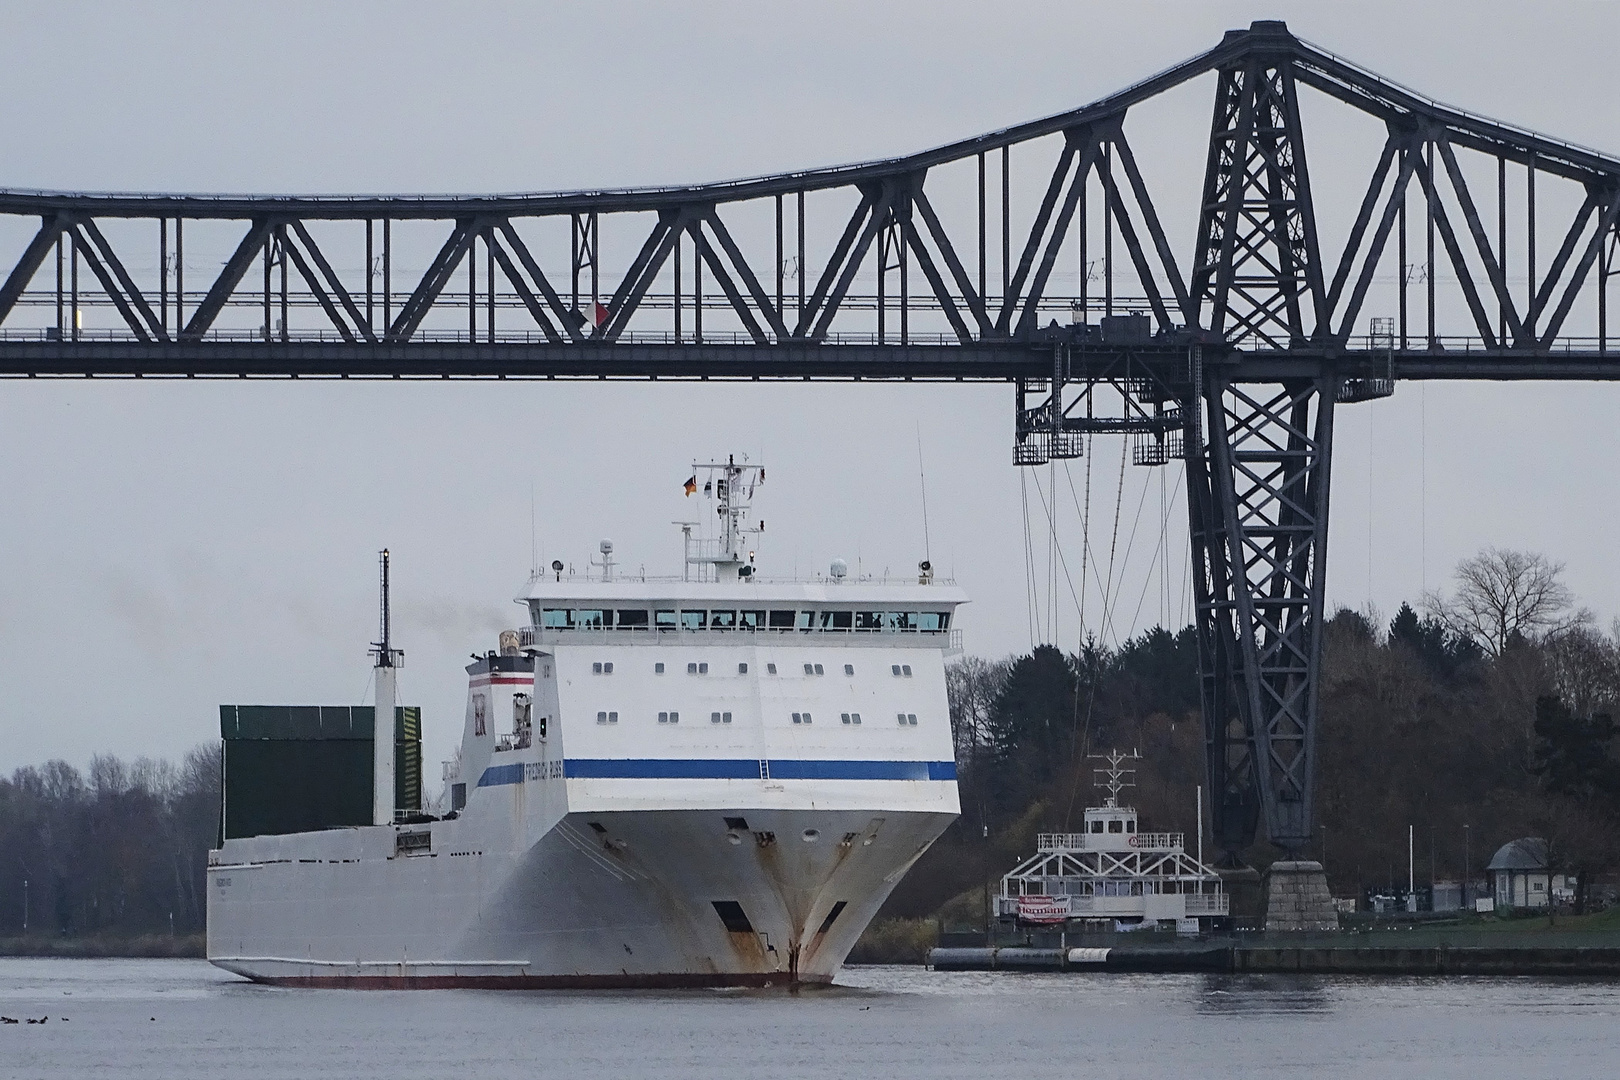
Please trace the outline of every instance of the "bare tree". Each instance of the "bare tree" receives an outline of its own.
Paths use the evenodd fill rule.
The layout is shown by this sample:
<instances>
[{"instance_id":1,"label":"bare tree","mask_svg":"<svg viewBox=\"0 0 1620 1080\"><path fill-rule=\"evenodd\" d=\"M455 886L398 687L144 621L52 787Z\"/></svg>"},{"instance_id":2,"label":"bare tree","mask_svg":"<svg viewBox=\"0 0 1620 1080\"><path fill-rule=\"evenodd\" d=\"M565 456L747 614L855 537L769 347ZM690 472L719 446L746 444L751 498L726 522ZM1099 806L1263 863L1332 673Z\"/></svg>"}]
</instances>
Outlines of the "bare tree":
<instances>
[{"instance_id":1,"label":"bare tree","mask_svg":"<svg viewBox=\"0 0 1620 1080\"><path fill-rule=\"evenodd\" d=\"M970 763L993 742L989 729L992 710L1006 682L1010 668L1009 660L988 660L980 657L966 656L946 668L946 678L950 713L957 752L960 759Z\"/></svg>"},{"instance_id":2,"label":"bare tree","mask_svg":"<svg viewBox=\"0 0 1620 1080\"><path fill-rule=\"evenodd\" d=\"M1433 591L1423 597L1423 607L1453 633L1473 638L1493 656L1500 656L1509 644L1517 639L1536 640L1591 622L1591 614L1584 609L1573 610L1574 593L1559 580L1565 564L1551 561L1544 554L1491 547L1460 561L1454 574L1458 587L1452 596Z\"/></svg>"}]
</instances>

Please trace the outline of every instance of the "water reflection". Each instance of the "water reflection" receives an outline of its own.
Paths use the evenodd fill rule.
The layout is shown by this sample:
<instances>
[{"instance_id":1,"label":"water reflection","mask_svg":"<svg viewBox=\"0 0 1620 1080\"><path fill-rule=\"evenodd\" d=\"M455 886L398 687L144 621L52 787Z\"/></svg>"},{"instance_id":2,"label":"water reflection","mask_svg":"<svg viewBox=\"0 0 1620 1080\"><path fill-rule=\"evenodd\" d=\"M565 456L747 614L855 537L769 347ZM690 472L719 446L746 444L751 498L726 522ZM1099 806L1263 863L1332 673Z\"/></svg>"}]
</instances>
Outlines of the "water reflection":
<instances>
[{"instance_id":1,"label":"water reflection","mask_svg":"<svg viewBox=\"0 0 1620 1080\"><path fill-rule=\"evenodd\" d=\"M1218 974L1203 977L1197 1007L1199 1012L1209 1014L1242 1014L1259 1015L1325 1013L1333 1011L1334 1003L1329 989L1321 976L1280 974Z\"/></svg>"}]
</instances>

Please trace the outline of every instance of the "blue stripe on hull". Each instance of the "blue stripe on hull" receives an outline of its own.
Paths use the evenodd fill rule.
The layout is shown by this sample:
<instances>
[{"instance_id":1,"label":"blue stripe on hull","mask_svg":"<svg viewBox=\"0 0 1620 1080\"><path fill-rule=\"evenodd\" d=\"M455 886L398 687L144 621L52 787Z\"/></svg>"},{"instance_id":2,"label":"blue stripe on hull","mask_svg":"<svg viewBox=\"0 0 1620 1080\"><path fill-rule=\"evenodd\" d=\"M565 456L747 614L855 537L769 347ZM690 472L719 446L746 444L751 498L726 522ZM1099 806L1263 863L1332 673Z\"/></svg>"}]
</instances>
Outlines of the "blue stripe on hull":
<instances>
[{"instance_id":1,"label":"blue stripe on hull","mask_svg":"<svg viewBox=\"0 0 1620 1080\"><path fill-rule=\"evenodd\" d=\"M772 759L763 763L756 759L567 759L564 763L565 778L660 779L877 780L956 780L955 761ZM479 787L521 783L525 777L523 764L488 766L477 783Z\"/></svg>"}]
</instances>

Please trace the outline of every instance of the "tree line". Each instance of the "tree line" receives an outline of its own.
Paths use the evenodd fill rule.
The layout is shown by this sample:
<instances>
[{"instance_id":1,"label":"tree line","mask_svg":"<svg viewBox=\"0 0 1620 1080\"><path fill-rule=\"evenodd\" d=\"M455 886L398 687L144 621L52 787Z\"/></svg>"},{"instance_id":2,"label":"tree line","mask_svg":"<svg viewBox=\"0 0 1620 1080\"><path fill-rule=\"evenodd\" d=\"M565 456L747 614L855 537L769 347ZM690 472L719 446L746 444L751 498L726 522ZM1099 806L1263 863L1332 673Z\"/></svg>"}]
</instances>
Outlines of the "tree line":
<instances>
[{"instance_id":1,"label":"tree line","mask_svg":"<svg viewBox=\"0 0 1620 1080\"><path fill-rule=\"evenodd\" d=\"M85 772L62 760L17 769L9 779L0 778L0 937L90 937L131 938L146 935L189 935L204 930L207 852L218 843L221 789L219 744L193 748L179 764L142 757L129 763L111 755L94 756Z\"/></svg>"},{"instance_id":2,"label":"tree line","mask_svg":"<svg viewBox=\"0 0 1620 1080\"><path fill-rule=\"evenodd\" d=\"M1452 588L1403 604L1388 622L1372 611L1337 610L1324 626L1317 750L1317 834L1304 856L1323 860L1334 895L1357 896L1406 886L1408 827L1414 828L1418 881L1479 879L1497 847L1530 834L1547 839L1553 872L1579 872L1584 906L1595 879L1620 867L1620 746L1613 718L1620 706L1620 622L1604 632L1561 582L1562 566L1538 554L1488 549L1458 564ZM1174 632L1157 626L1111 650L1092 640L1071 654L1047 644L1006 660L966 657L947 668L963 815L896 889L884 912L893 917L943 916L947 923L978 924L987 885L1034 850L1036 832L1075 830L1085 807L1101 802L1090 755L1113 748L1141 750L1136 788L1127 792L1147 829L1195 833L1195 787L1205 782L1197 641L1191 625ZM1262 839L1240 857L1262 869L1280 853Z\"/></svg>"}]
</instances>

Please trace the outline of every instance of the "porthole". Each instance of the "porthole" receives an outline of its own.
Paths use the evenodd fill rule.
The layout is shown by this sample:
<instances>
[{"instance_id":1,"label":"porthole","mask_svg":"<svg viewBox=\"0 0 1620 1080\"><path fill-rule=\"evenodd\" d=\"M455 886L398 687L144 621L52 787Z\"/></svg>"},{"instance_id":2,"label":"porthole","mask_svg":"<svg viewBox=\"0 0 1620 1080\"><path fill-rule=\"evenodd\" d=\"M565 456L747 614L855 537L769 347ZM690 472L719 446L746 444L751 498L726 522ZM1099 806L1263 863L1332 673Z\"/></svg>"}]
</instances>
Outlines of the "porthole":
<instances>
[{"instance_id":1,"label":"porthole","mask_svg":"<svg viewBox=\"0 0 1620 1080\"><path fill-rule=\"evenodd\" d=\"M802 834L802 841L809 843L816 842L820 836L819 830L812 828L806 828Z\"/></svg>"}]
</instances>

